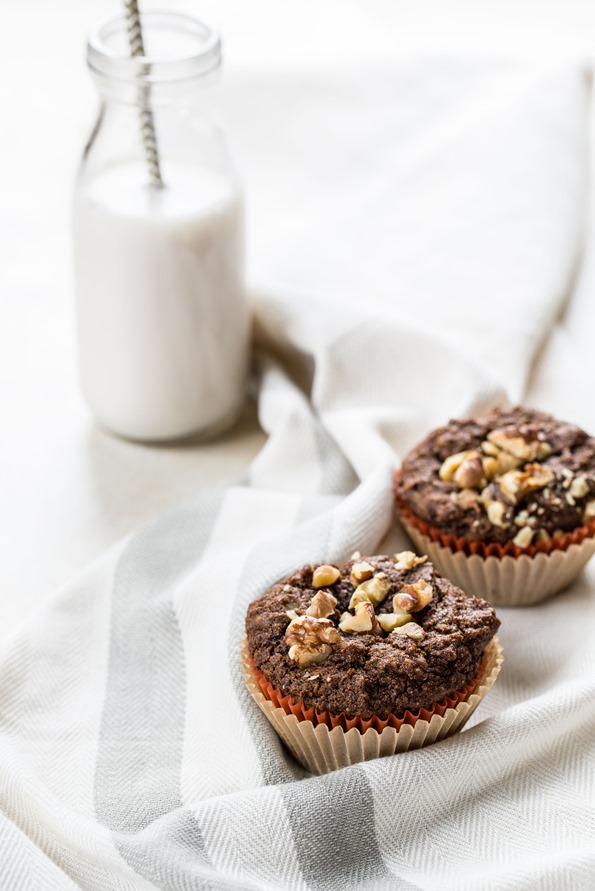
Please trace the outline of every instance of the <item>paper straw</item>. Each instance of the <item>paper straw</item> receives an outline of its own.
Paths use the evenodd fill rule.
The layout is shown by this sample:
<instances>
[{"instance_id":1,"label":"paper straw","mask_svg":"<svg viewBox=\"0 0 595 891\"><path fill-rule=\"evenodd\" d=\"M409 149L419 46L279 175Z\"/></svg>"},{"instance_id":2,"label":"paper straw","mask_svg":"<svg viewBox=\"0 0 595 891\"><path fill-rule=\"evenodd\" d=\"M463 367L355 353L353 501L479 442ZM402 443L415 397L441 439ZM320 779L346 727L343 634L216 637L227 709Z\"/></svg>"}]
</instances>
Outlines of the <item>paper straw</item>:
<instances>
[{"instance_id":1,"label":"paper straw","mask_svg":"<svg viewBox=\"0 0 595 891\"><path fill-rule=\"evenodd\" d=\"M163 188L158 149L152 110L146 107L142 101L140 108L141 135L149 173L151 187L157 189ZM144 56L144 45L140 17L137 0L125 0L125 11L128 30L130 50L132 56Z\"/></svg>"}]
</instances>

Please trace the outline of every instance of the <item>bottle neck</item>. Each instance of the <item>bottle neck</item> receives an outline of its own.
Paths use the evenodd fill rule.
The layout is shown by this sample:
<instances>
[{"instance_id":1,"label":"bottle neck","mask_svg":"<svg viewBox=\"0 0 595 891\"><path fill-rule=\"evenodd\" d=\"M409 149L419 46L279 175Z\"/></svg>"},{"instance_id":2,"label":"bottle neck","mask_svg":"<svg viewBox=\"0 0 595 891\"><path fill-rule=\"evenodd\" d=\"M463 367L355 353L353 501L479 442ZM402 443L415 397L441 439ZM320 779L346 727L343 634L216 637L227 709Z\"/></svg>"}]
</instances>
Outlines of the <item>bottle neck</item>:
<instances>
[{"instance_id":1,"label":"bottle neck","mask_svg":"<svg viewBox=\"0 0 595 891\"><path fill-rule=\"evenodd\" d=\"M221 64L221 42L218 34L207 25L185 14L161 12L147 12L141 16L145 49L145 56L130 56L127 25L124 16L111 19L98 27L89 37L87 56L88 65L98 90L105 100L146 108L156 108L167 104L192 105L199 102L205 86L211 83L216 76Z\"/></svg>"}]
</instances>

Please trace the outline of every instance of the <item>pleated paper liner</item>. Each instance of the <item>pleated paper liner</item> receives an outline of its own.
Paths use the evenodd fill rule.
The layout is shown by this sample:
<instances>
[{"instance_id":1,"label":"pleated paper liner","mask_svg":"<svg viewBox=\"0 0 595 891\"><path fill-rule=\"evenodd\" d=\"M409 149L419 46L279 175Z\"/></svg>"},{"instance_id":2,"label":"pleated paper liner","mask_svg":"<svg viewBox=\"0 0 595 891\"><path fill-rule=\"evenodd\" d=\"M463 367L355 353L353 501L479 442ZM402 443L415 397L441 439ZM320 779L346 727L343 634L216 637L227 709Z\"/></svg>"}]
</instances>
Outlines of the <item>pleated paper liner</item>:
<instances>
[{"instance_id":1,"label":"pleated paper liner","mask_svg":"<svg viewBox=\"0 0 595 891\"><path fill-rule=\"evenodd\" d=\"M503 544L477 542L447 534L421 520L400 501L396 499L398 515L406 531L419 553L426 554L439 572L468 594L482 597L497 606L526 606L541 602L569 585L578 575L595 552L595 520L563 535L520 549L511 542Z\"/></svg>"},{"instance_id":2,"label":"pleated paper liner","mask_svg":"<svg viewBox=\"0 0 595 891\"><path fill-rule=\"evenodd\" d=\"M452 735L461 729L495 681L503 661L502 649L497 637L487 646L478 677L460 691L444 699L430 710L423 709L398 716L391 715L386 721L375 717L366 722L361 719L347 719L345 715L335 716L303 707L273 688L251 662L245 638L242 647L241 655L244 678L249 691L271 724L295 757L306 769L315 774L321 774L363 761L422 747Z\"/></svg>"}]
</instances>

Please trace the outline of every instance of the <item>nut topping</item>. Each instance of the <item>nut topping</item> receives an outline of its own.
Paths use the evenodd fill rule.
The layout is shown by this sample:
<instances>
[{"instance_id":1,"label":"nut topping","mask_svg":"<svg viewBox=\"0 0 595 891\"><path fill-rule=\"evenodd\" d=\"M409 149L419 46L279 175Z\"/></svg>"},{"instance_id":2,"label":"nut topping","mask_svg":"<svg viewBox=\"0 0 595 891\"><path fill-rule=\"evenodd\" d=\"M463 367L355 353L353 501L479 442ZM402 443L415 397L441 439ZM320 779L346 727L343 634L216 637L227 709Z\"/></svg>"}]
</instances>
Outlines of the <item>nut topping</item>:
<instances>
[{"instance_id":1,"label":"nut topping","mask_svg":"<svg viewBox=\"0 0 595 891\"><path fill-rule=\"evenodd\" d=\"M495 445L487 440L486 440L481 443L481 448L485 455L493 457L498 458L501 453L500 449Z\"/></svg>"},{"instance_id":2,"label":"nut topping","mask_svg":"<svg viewBox=\"0 0 595 891\"><path fill-rule=\"evenodd\" d=\"M360 584L361 582L371 578L374 574L374 567L365 561L361 562L357 562L352 566L350 576L350 581L356 586Z\"/></svg>"},{"instance_id":3,"label":"nut topping","mask_svg":"<svg viewBox=\"0 0 595 891\"><path fill-rule=\"evenodd\" d=\"M374 577L363 582L357 587L352 596L349 605L349 609L353 609L356 604L367 601L374 605L378 605L386 598L391 586L389 579L384 572L379 572Z\"/></svg>"},{"instance_id":4,"label":"nut topping","mask_svg":"<svg viewBox=\"0 0 595 891\"><path fill-rule=\"evenodd\" d=\"M513 539L513 544L520 548L527 548L531 544L535 530L528 526L523 526Z\"/></svg>"},{"instance_id":5,"label":"nut topping","mask_svg":"<svg viewBox=\"0 0 595 891\"><path fill-rule=\"evenodd\" d=\"M583 510L583 519L588 520L595 518L595 499L588 501Z\"/></svg>"},{"instance_id":6,"label":"nut topping","mask_svg":"<svg viewBox=\"0 0 595 891\"><path fill-rule=\"evenodd\" d=\"M404 625L411 621L412 617L409 613L399 611L399 613L394 613L382 614L377 617L377 621L383 630L390 633L396 628Z\"/></svg>"},{"instance_id":7,"label":"nut topping","mask_svg":"<svg viewBox=\"0 0 595 891\"><path fill-rule=\"evenodd\" d=\"M554 474L550 469L538 464L526 464L524 470L510 470L498 479L498 485L502 493L513 505L532 492L540 490L554 480Z\"/></svg>"},{"instance_id":8,"label":"nut topping","mask_svg":"<svg viewBox=\"0 0 595 891\"><path fill-rule=\"evenodd\" d=\"M505 518L507 507L503 502L491 497L490 496L490 489L486 488L481 494L479 499L485 510L489 519L492 524L501 528L506 528L510 525L506 518Z\"/></svg>"},{"instance_id":9,"label":"nut topping","mask_svg":"<svg viewBox=\"0 0 595 891\"><path fill-rule=\"evenodd\" d=\"M299 666L303 668L322 662L329 657L332 652L332 645L341 642L339 633L330 620L323 618L317 618L310 616L299 616L290 623L285 632L285 641L289 648L289 658L297 662Z\"/></svg>"},{"instance_id":10,"label":"nut topping","mask_svg":"<svg viewBox=\"0 0 595 891\"><path fill-rule=\"evenodd\" d=\"M395 569L408 571L426 562L428 558L427 555L419 557L412 551L404 551L394 555Z\"/></svg>"},{"instance_id":11,"label":"nut topping","mask_svg":"<svg viewBox=\"0 0 595 891\"><path fill-rule=\"evenodd\" d=\"M328 591L321 590L316 593L313 598L310 605L306 611L306 615L318 618L326 618L334 613L335 608L337 604L337 599Z\"/></svg>"},{"instance_id":12,"label":"nut topping","mask_svg":"<svg viewBox=\"0 0 595 891\"><path fill-rule=\"evenodd\" d=\"M513 456L505 452L494 449L499 453L495 456L489 456L483 459L483 468L485 476L490 480L502 475L508 471L517 468L522 462Z\"/></svg>"},{"instance_id":13,"label":"nut topping","mask_svg":"<svg viewBox=\"0 0 595 891\"><path fill-rule=\"evenodd\" d=\"M427 634L421 626L414 622L408 622L408 623L400 627L395 628L392 633L397 634L404 635L414 640L420 641L424 639Z\"/></svg>"},{"instance_id":14,"label":"nut topping","mask_svg":"<svg viewBox=\"0 0 595 891\"><path fill-rule=\"evenodd\" d=\"M477 488L481 486L484 481L484 474L482 458L479 452L475 451L471 451L455 471L452 478L453 482L461 488Z\"/></svg>"},{"instance_id":15,"label":"nut topping","mask_svg":"<svg viewBox=\"0 0 595 891\"><path fill-rule=\"evenodd\" d=\"M380 627L372 603L368 601L363 601L356 604L355 609L355 616L348 612L343 613L339 625L340 630L346 633L379 633Z\"/></svg>"},{"instance_id":16,"label":"nut topping","mask_svg":"<svg viewBox=\"0 0 595 891\"><path fill-rule=\"evenodd\" d=\"M589 485L585 477L576 477L572 482L570 486L569 493L574 499L581 499L587 495L589 491Z\"/></svg>"},{"instance_id":17,"label":"nut topping","mask_svg":"<svg viewBox=\"0 0 595 891\"><path fill-rule=\"evenodd\" d=\"M331 565L324 564L319 566L314 570L312 582L313 587L318 588L325 587L334 584L340 577L340 572L338 568Z\"/></svg>"},{"instance_id":18,"label":"nut topping","mask_svg":"<svg viewBox=\"0 0 595 891\"><path fill-rule=\"evenodd\" d=\"M476 490L464 488L461 491L452 493L451 497L455 504L456 504L464 510L472 509L476 510L480 509L479 495Z\"/></svg>"},{"instance_id":19,"label":"nut topping","mask_svg":"<svg viewBox=\"0 0 595 891\"><path fill-rule=\"evenodd\" d=\"M490 431L487 436L488 441L502 450L510 454L521 461L527 461L542 460L551 454L552 448L550 444L538 439L528 441L521 436L510 435L510 432L504 428Z\"/></svg>"},{"instance_id":20,"label":"nut topping","mask_svg":"<svg viewBox=\"0 0 595 891\"><path fill-rule=\"evenodd\" d=\"M535 539L538 542L545 542L549 541L551 537L546 529L540 528L536 530Z\"/></svg>"},{"instance_id":21,"label":"nut topping","mask_svg":"<svg viewBox=\"0 0 595 891\"><path fill-rule=\"evenodd\" d=\"M447 457L440 467L439 474L440 479L446 482L452 481L456 472L466 459L471 455L478 454L473 450L467 450Z\"/></svg>"},{"instance_id":22,"label":"nut topping","mask_svg":"<svg viewBox=\"0 0 595 891\"><path fill-rule=\"evenodd\" d=\"M433 590L431 585L424 580L420 580L411 584L405 585L393 598L393 603L396 613L399 609L404 612L413 613L425 608L430 602L433 596Z\"/></svg>"}]
</instances>

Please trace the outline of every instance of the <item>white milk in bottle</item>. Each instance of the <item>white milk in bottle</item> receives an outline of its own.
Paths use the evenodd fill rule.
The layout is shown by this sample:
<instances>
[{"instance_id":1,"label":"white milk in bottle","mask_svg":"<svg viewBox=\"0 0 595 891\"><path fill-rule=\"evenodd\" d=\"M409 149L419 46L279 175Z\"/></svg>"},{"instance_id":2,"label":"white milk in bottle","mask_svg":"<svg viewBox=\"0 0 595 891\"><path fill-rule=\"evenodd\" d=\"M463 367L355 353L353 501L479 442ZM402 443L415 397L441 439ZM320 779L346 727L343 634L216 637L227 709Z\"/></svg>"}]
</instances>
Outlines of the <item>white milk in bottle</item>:
<instances>
[{"instance_id":1,"label":"white milk in bottle","mask_svg":"<svg viewBox=\"0 0 595 891\"><path fill-rule=\"evenodd\" d=\"M112 69L123 20L115 20L90 39L89 62L103 97L101 118L85 156L74 197L74 251L80 370L84 395L99 423L122 436L145 441L171 440L217 431L233 422L241 410L245 391L248 359L249 319L243 284L244 227L241 192L219 131L195 117L192 87L220 58L212 55L212 31L189 17L150 12L143 20L147 32L184 27L184 36L198 41L194 69L188 69L188 53L183 57L186 69L171 69L175 62L168 54L150 63L151 87L139 93L138 80L149 66L134 68L135 59L117 59L130 69L115 76ZM163 188L151 187L141 143L138 101L150 102L159 144ZM209 66L203 60L205 39L211 53Z\"/></svg>"}]
</instances>

